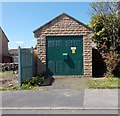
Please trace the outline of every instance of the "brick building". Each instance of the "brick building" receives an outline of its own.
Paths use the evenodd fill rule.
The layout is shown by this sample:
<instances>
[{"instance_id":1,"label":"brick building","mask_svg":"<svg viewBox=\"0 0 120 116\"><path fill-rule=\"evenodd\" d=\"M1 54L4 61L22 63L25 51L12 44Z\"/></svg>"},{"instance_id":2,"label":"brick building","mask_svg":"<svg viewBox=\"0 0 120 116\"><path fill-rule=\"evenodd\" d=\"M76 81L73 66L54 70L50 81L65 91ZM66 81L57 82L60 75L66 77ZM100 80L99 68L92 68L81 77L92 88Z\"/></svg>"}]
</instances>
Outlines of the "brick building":
<instances>
[{"instance_id":1,"label":"brick building","mask_svg":"<svg viewBox=\"0 0 120 116\"><path fill-rule=\"evenodd\" d=\"M11 49L10 48L9 53L12 57L12 62L14 63L18 63L18 49Z\"/></svg>"},{"instance_id":2,"label":"brick building","mask_svg":"<svg viewBox=\"0 0 120 116\"><path fill-rule=\"evenodd\" d=\"M0 26L0 63L8 63L12 62L12 58L11 57L8 53L8 43L9 41L6 35Z\"/></svg>"},{"instance_id":3,"label":"brick building","mask_svg":"<svg viewBox=\"0 0 120 116\"><path fill-rule=\"evenodd\" d=\"M47 75L61 76L68 75L66 76L73 75L92 76L92 37L94 33L94 31L89 27L81 22L70 16L64 13L55 18L44 25L35 30L34 33L35 38L37 38L37 54L38 58L37 65L37 70L38 74L42 74L43 72L47 73Z\"/></svg>"}]
</instances>

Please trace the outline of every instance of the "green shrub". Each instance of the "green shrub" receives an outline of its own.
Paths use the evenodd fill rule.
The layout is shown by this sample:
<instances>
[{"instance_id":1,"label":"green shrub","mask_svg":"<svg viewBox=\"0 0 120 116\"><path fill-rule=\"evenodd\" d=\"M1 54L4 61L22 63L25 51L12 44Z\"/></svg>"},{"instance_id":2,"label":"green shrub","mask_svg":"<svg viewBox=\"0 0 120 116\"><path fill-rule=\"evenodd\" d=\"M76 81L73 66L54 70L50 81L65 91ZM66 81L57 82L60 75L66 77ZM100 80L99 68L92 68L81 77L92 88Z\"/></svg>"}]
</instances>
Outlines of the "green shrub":
<instances>
[{"instance_id":1,"label":"green shrub","mask_svg":"<svg viewBox=\"0 0 120 116\"><path fill-rule=\"evenodd\" d=\"M107 76L113 76L113 72L116 68L118 63L118 55L116 51L112 50L109 51L109 52L104 55L106 56L104 56L107 69L106 77Z\"/></svg>"},{"instance_id":2,"label":"green shrub","mask_svg":"<svg viewBox=\"0 0 120 116\"><path fill-rule=\"evenodd\" d=\"M44 79L44 77L36 76L38 77L34 77L28 81L25 81L21 84L23 85L19 88L18 86L14 86L9 88L5 87L4 86L1 90L5 91L6 90L27 90L36 89L43 83Z\"/></svg>"},{"instance_id":3,"label":"green shrub","mask_svg":"<svg viewBox=\"0 0 120 116\"><path fill-rule=\"evenodd\" d=\"M38 87L43 83L44 79L43 77L37 76L38 77L34 77L28 81L24 81L22 84L21 89L34 89Z\"/></svg>"}]
</instances>

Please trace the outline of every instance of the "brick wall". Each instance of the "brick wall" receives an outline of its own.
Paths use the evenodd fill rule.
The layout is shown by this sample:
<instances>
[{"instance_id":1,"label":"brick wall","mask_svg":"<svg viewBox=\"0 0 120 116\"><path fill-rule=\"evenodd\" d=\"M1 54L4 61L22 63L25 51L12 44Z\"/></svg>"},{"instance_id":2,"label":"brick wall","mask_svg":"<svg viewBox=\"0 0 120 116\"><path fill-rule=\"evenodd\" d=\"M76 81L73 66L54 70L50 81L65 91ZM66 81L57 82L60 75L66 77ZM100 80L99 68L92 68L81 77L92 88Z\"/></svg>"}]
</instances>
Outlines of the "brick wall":
<instances>
[{"instance_id":1,"label":"brick wall","mask_svg":"<svg viewBox=\"0 0 120 116\"><path fill-rule=\"evenodd\" d=\"M37 66L38 74L40 74L45 71L46 71L46 36L65 36L70 35L74 36L83 35L83 41L84 57L83 55L84 59L84 76L92 76L92 38L91 38L93 33L92 31L76 21L71 18L67 16L64 15L55 20L51 21L48 25L45 26L40 30L35 33L40 36L37 39L37 51L38 59L37 63L38 62Z\"/></svg>"},{"instance_id":2,"label":"brick wall","mask_svg":"<svg viewBox=\"0 0 120 116\"><path fill-rule=\"evenodd\" d=\"M8 54L8 40L4 37L6 36L1 37L3 38L2 41L2 54Z\"/></svg>"},{"instance_id":3,"label":"brick wall","mask_svg":"<svg viewBox=\"0 0 120 116\"><path fill-rule=\"evenodd\" d=\"M0 26L0 63L5 62L11 62L11 57L8 57L8 41L7 37L1 28Z\"/></svg>"}]
</instances>

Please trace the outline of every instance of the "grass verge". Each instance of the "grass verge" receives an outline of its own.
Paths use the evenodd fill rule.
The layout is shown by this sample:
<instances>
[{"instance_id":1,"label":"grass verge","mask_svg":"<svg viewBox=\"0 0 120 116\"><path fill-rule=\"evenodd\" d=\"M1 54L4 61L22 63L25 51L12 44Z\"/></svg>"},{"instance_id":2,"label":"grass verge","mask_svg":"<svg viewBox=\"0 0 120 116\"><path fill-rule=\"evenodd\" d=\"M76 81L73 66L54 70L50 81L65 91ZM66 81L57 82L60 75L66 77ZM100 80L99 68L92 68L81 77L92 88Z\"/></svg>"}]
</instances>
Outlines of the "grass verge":
<instances>
[{"instance_id":1,"label":"grass verge","mask_svg":"<svg viewBox=\"0 0 120 116\"><path fill-rule=\"evenodd\" d=\"M87 85L89 89L120 89L120 78L114 77L106 77L102 78L92 78L87 80Z\"/></svg>"},{"instance_id":2,"label":"grass verge","mask_svg":"<svg viewBox=\"0 0 120 116\"><path fill-rule=\"evenodd\" d=\"M1 77L7 74L0 71L0 75Z\"/></svg>"}]
</instances>

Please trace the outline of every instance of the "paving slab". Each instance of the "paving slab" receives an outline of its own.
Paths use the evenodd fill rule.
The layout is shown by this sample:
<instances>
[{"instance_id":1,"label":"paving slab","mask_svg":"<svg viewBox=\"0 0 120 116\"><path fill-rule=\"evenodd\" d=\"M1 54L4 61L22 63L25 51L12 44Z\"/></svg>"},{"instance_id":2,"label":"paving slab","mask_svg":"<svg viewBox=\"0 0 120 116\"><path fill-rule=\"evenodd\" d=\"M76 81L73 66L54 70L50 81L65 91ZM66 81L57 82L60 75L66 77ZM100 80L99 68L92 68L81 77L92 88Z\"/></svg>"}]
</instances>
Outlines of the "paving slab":
<instances>
[{"instance_id":1,"label":"paving slab","mask_svg":"<svg viewBox=\"0 0 120 116\"><path fill-rule=\"evenodd\" d=\"M94 89L90 90L91 89L85 91L84 102L83 108L86 109L118 109L118 90L116 89Z\"/></svg>"}]
</instances>

